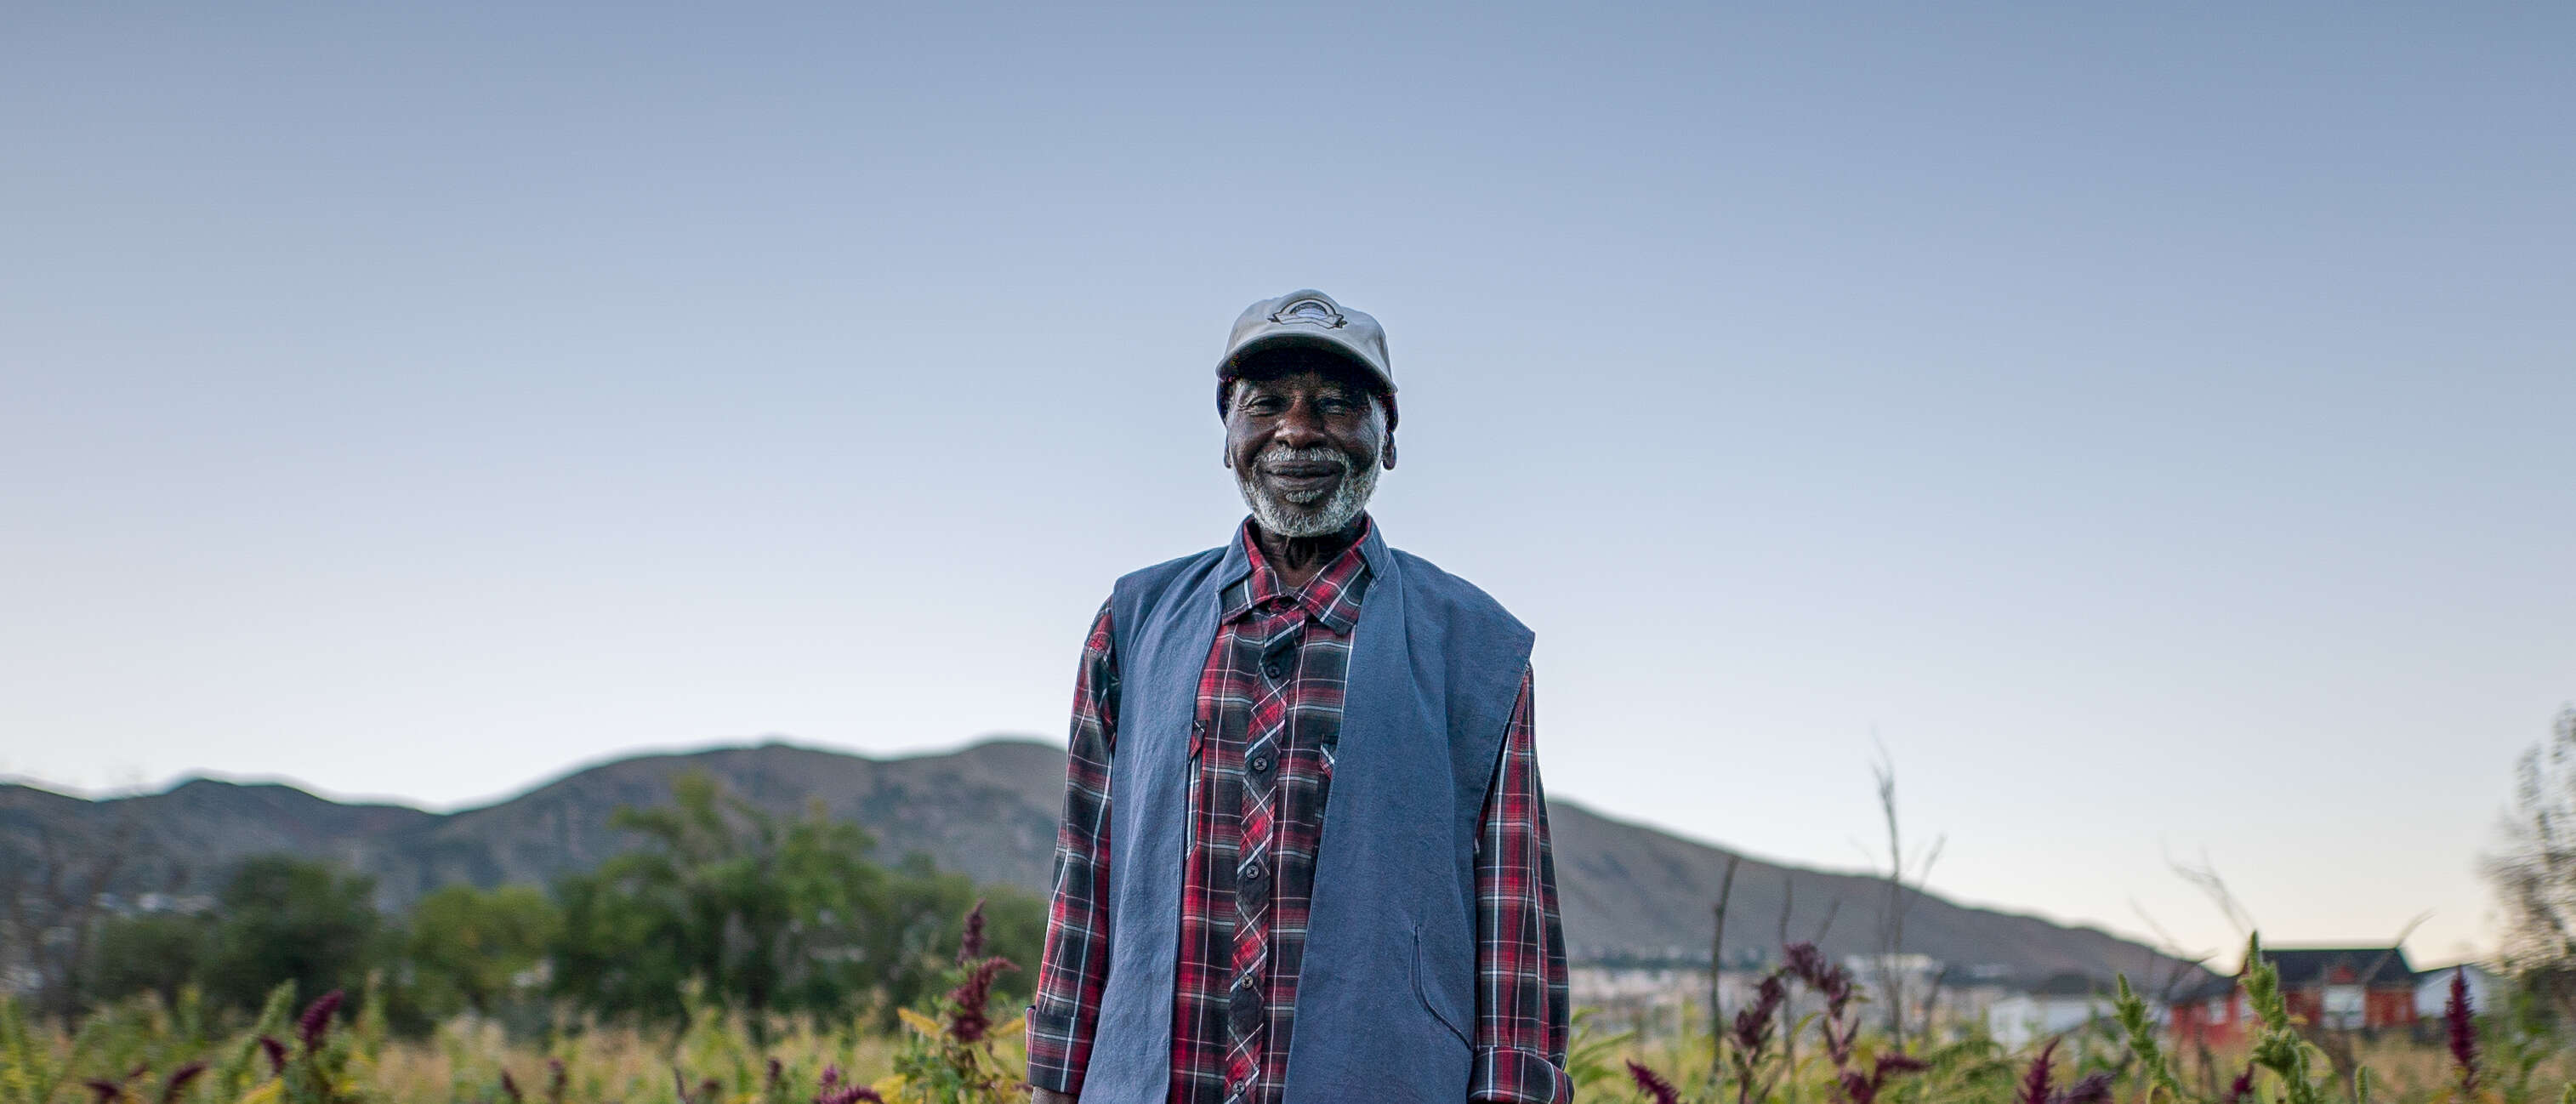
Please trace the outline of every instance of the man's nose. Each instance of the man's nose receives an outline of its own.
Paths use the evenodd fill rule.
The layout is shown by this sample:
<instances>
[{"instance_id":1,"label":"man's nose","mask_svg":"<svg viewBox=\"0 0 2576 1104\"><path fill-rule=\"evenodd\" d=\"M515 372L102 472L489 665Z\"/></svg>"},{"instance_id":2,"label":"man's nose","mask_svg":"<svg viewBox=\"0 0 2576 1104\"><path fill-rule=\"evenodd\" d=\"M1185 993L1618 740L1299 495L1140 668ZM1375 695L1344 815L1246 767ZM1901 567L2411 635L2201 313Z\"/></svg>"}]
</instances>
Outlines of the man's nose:
<instances>
[{"instance_id":1,"label":"man's nose","mask_svg":"<svg viewBox=\"0 0 2576 1104\"><path fill-rule=\"evenodd\" d=\"M1273 438L1292 447L1304 447L1322 443L1326 440L1323 421L1311 403L1301 399L1290 404L1277 421L1273 433Z\"/></svg>"}]
</instances>

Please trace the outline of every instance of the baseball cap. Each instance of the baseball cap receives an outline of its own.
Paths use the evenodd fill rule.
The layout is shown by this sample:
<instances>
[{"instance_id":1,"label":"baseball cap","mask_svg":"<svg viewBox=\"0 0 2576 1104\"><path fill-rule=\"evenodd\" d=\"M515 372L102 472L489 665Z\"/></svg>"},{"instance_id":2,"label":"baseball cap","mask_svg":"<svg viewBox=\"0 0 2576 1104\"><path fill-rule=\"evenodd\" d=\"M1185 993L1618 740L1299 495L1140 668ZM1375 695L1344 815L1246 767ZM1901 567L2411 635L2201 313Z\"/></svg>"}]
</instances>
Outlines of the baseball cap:
<instances>
[{"instance_id":1,"label":"baseball cap","mask_svg":"<svg viewBox=\"0 0 2576 1104\"><path fill-rule=\"evenodd\" d=\"M1396 386L1389 366L1383 329L1373 316L1344 307L1319 290L1303 289L1251 304L1234 323L1225 352L1216 367L1219 379L1234 379L1243 360L1251 354L1276 348L1307 347L1338 354L1355 363L1385 392L1391 402Z\"/></svg>"}]
</instances>

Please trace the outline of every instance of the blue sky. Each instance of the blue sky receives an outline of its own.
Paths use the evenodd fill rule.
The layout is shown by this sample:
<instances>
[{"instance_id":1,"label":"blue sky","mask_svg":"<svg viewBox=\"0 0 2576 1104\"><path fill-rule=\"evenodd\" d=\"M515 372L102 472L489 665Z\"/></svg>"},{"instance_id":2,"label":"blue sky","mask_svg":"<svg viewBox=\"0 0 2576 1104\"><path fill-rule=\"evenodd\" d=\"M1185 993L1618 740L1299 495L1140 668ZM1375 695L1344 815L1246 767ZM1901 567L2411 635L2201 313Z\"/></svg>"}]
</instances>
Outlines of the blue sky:
<instances>
[{"instance_id":1,"label":"blue sky","mask_svg":"<svg viewBox=\"0 0 2576 1104\"><path fill-rule=\"evenodd\" d=\"M20 9L0 36L0 419L0 770L100 790L211 770L455 806L624 750L776 735L875 753L953 746L990 731L1060 736L1080 633L1116 573L1219 541L1241 512L1219 459L1209 365L1244 302L1313 285L1383 319L1404 393L1403 454L1375 509L1391 538L1481 583L1537 628L1541 748L1553 793L1769 856L1843 866L1866 861L1874 738L1894 757L1914 835L1947 834L1934 889L2218 949L2236 935L2165 863L2206 852L2276 942L2370 941L2429 911L2410 946L2435 959L2487 942L2490 906L2474 874L2520 751L2576 693L2576 203L2567 8L1985 7L1246 9L324 7Z\"/></svg>"}]
</instances>

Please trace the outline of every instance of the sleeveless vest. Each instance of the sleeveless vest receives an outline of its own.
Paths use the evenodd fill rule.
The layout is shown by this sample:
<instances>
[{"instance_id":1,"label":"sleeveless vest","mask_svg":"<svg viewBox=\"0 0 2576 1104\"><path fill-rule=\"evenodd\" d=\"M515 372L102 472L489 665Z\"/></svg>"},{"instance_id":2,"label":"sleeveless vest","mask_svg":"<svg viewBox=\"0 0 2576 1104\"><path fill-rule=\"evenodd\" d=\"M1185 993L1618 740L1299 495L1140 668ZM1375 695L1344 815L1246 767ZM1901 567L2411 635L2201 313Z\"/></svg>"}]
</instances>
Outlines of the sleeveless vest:
<instances>
[{"instance_id":1,"label":"sleeveless vest","mask_svg":"<svg viewBox=\"0 0 2576 1104\"><path fill-rule=\"evenodd\" d=\"M1342 724L1320 840L1286 1081L1286 1104L1460 1104L1470 1077L1476 1000L1474 866L1478 826L1533 635L1483 591L1419 558L1389 549L1374 523L1361 548L1372 578L1353 633ZM1113 644L1122 687L1110 774L1109 969L1081 1097L1089 1104L1162 1104L1168 1097L1180 895L1189 812L1190 739L1200 677L1217 632L1221 591L1251 570L1239 535L1223 546L1120 578L1111 596Z\"/></svg>"}]
</instances>

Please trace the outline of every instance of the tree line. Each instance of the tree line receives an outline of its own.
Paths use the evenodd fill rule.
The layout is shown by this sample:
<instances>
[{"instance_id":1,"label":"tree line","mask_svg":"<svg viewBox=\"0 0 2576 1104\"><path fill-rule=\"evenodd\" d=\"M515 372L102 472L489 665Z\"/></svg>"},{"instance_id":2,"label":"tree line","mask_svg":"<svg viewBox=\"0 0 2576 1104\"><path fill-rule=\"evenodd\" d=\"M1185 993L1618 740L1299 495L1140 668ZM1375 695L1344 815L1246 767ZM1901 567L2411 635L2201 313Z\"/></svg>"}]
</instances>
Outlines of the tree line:
<instances>
[{"instance_id":1,"label":"tree line","mask_svg":"<svg viewBox=\"0 0 2576 1104\"><path fill-rule=\"evenodd\" d=\"M995 954L1034 965L1044 936L1044 903L1010 887L981 887L916 855L888 865L874 860L872 838L856 824L830 819L818 803L799 816L775 816L725 792L704 773L675 778L670 805L619 808L610 823L639 836L642 847L544 887L454 885L432 892L399 916L377 910L373 878L310 859L272 855L244 860L223 882L211 908L196 912L102 913L84 931L39 933L82 950L61 976L45 979L53 1007L69 1014L147 992L175 1001L188 988L214 1007L253 1013L278 983L292 981L301 994L377 989L392 1028L417 1032L464 1013L534 1029L563 1006L605 1019L680 1025L703 1008L742 1014L757 1032L776 1014L871 1018L882 1024L938 987L951 968L965 915L983 899L984 938ZM1023 999L1031 970L1019 971L1003 984L1005 998Z\"/></svg>"}]
</instances>

